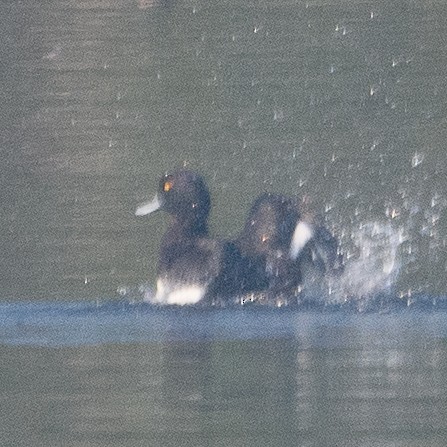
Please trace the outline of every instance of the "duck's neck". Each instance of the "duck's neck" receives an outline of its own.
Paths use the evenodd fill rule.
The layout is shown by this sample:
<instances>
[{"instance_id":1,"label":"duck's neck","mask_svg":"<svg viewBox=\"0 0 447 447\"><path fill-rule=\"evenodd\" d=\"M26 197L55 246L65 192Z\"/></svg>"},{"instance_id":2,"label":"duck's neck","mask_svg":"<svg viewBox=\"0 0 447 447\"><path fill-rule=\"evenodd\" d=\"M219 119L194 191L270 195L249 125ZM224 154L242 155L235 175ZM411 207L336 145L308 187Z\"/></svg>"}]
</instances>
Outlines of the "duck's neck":
<instances>
[{"instance_id":1,"label":"duck's neck","mask_svg":"<svg viewBox=\"0 0 447 447\"><path fill-rule=\"evenodd\" d=\"M170 226L165 235L165 240L178 241L184 239L190 239L195 238L204 237L208 235L208 226L206 220L190 219L178 219L174 218L174 219Z\"/></svg>"}]
</instances>

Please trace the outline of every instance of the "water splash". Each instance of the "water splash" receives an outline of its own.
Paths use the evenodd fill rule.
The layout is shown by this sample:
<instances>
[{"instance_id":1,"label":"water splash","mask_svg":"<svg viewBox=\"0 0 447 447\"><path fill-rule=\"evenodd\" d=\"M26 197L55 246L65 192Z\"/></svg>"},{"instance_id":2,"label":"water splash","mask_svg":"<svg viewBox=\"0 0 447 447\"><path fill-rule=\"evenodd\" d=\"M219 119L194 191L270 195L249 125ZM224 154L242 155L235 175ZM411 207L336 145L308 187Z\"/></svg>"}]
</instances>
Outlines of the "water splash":
<instances>
[{"instance_id":1,"label":"water splash","mask_svg":"<svg viewBox=\"0 0 447 447\"><path fill-rule=\"evenodd\" d=\"M129 286L123 285L119 287L116 291L120 298L125 299L128 303L148 302L146 303L152 302L155 294L154 289L149 283L146 282L138 286Z\"/></svg>"},{"instance_id":2,"label":"water splash","mask_svg":"<svg viewBox=\"0 0 447 447\"><path fill-rule=\"evenodd\" d=\"M408 239L403 228L397 228L390 223L368 222L361 225L350 234L350 240L345 255L345 268L343 274L337 278L330 278L327 282L327 295L324 299L330 304L339 304L350 302L367 304L384 295L393 295L397 278L403 264L400 254L400 246Z\"/></svg>"}]
</instances>

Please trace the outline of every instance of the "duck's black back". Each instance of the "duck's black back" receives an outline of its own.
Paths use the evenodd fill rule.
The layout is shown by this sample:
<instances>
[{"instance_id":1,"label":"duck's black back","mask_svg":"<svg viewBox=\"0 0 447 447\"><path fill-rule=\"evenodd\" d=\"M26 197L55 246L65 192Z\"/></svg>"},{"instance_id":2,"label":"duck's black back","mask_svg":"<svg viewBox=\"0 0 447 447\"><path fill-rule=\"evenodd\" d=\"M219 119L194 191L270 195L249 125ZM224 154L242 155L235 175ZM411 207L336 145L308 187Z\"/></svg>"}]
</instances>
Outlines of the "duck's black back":
<instances>
[{"instance_id":1,"label":"duck's black back","mask_svg":"<svg viewBox=\"0 0 447 447\"><path fill-rule=\"evenodd\" d=\"M290 198L277 194L266 193L259 196L254 202L250 210L243 230L238 239L238 245L243 253L250 256L257 255L267 255L273 251L281 251L288 252L292 235L296 225L299 215L297 204Z\"/></svg>"},{"instance_id":2,"label":"duck's black back","mask_svg":"<svg viewBox=\"0 0 447 447\"><path fill-rule=\"evenodd\" d=\"M294 200L279 194L266 193L261 195L254 201L249 213L243 230L237 239L236 244L245 259L249 261L249 275L251 279L247 284L247 292L260 293L267 296L267 300L274 300L281 295L292 295L301 280L300 271L297 264L291 260L289 256L291 239L298 220L300 216L297 204Z\"/></svg>"},{"instance_id":3,"label":"duck's black back","mask_svg":"<svg viewBox=\"0 0 447 447\"><path fill-rule=\"evenodd\" d=\"M307 272L313 268L321 274L332 271L338 256L337 252L338 242L326 228L316 223L311 215L302 215L298 199L276 194L265 193L259 196L254 202L250 210L243 230L236 242L244 257L251 259L253 264L257 264L258 279L257 284L267 284L265 291L269 300L275 302L276 298L293 297L297 293L303 278L302 271L305 266ZM260 290L254 282L253 290Z\"/></svg>"}]
</instances>

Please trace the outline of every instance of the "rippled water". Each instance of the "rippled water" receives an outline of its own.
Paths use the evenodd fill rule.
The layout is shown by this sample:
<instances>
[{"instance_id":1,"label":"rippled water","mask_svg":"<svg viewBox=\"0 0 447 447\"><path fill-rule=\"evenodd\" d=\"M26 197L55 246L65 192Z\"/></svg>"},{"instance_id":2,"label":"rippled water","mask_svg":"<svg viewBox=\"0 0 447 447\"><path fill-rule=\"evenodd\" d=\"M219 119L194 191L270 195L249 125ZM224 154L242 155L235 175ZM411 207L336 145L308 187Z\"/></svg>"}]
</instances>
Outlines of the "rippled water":
<instances>
[{"instance_id":1,"label":"rippled water","mask_svg":"<svg viewBox=\"0 0 447 447\"><path fill-rule=\"evenodd\" d=\"M445 415L447 404L447 321L445 312L402 311L386 314L300 312L272 309L168 309L115 301L91 303L17 303L0 305L1 400L0 433L4 445L66 446L210 446L382 446L444 446L447 441L447 422Z\"/></svg>"}]
</instances>

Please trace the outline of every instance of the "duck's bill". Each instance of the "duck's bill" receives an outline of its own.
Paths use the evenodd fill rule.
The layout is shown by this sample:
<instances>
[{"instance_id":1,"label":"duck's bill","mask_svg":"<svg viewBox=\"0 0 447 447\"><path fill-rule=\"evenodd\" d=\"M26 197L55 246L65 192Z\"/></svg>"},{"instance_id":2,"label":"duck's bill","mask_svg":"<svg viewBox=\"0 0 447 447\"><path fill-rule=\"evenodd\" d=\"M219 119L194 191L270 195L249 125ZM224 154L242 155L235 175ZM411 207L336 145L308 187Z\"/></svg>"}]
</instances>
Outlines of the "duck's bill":
<instances>
[{"instance_id":1,"label":"duck's bill","mask_svg":"<svg viewBox=\"0 0 447 447\"><path fill-rule=\"evenodd\" d=\"M136 210L135 213L136 216L144 216L152 213L160 209L161 205L161 203L157 195L152 199L154 200L147 202L146 202L139 205Z\"/></svg>"}]
</instances>

